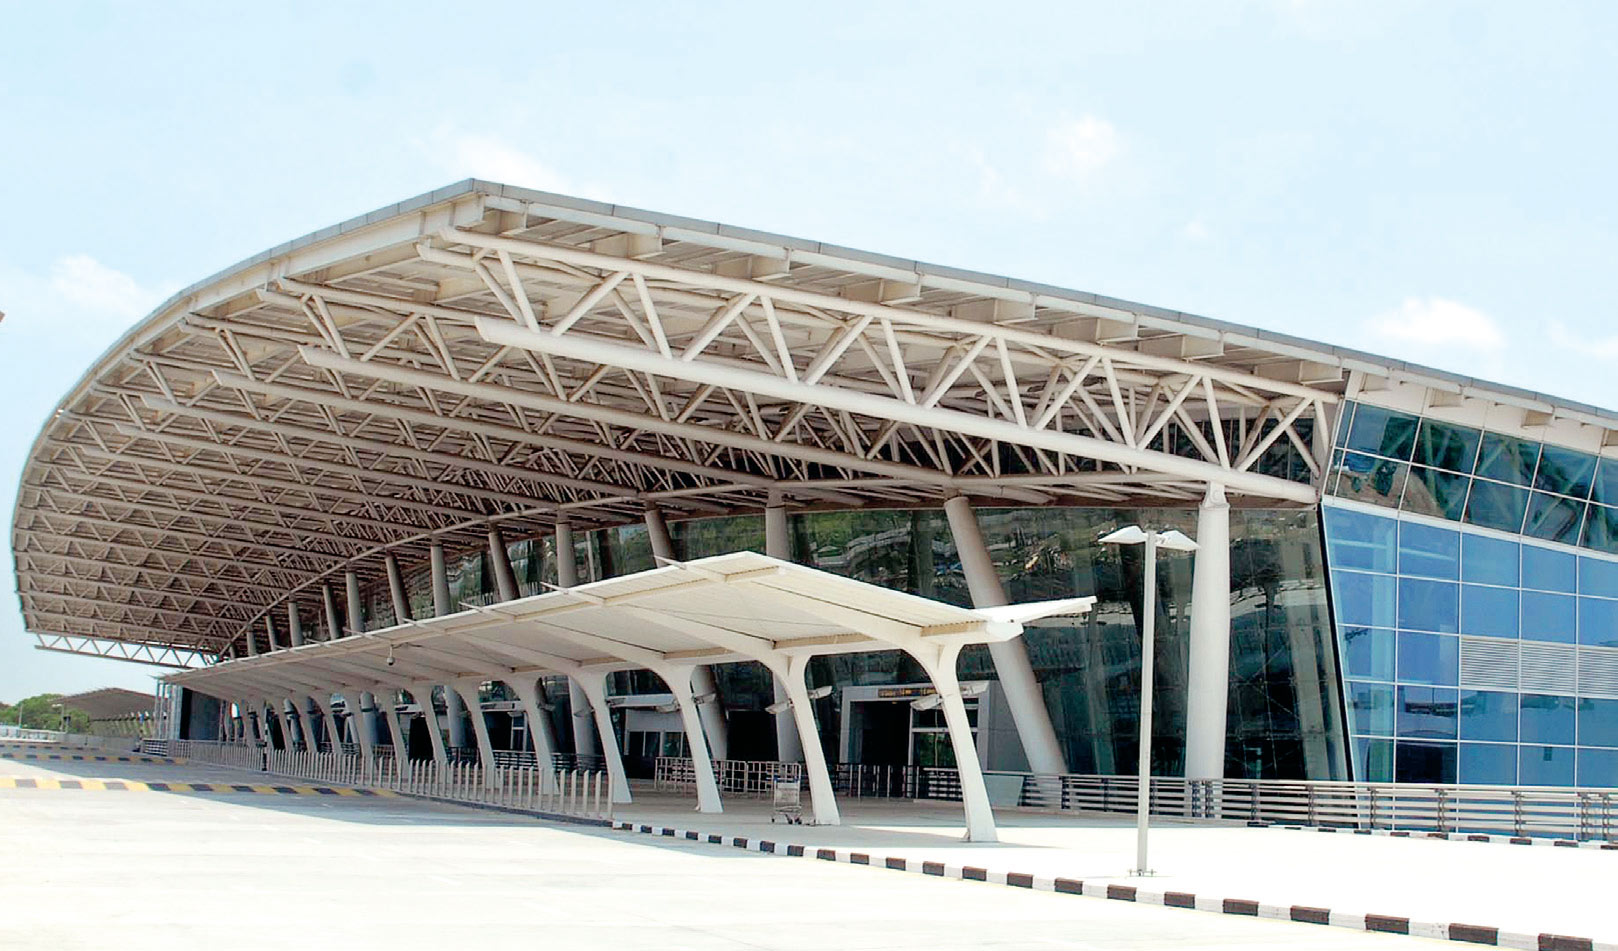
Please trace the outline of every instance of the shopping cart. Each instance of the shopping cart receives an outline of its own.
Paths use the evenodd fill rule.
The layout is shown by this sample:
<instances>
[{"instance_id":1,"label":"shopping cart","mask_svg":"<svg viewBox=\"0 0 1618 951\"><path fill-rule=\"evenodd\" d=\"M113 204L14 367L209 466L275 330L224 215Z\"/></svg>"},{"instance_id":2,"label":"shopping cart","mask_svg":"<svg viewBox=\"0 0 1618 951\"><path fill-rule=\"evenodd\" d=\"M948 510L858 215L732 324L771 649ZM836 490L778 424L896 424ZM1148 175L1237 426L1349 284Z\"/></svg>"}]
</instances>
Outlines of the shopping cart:
<instances>
[{"instance_id":1,"label":"shopping cart","mask_svg":"<svg viewBox=\"0 0 1618 951\"><path fill-rule=\"evenodd\" d=\"M779 817L789 824L802 824L801 791L801 781L797 780L788 781L776 780L772 787L773 797L771 819L772 824Z\"/></svg>"}]
</instances>

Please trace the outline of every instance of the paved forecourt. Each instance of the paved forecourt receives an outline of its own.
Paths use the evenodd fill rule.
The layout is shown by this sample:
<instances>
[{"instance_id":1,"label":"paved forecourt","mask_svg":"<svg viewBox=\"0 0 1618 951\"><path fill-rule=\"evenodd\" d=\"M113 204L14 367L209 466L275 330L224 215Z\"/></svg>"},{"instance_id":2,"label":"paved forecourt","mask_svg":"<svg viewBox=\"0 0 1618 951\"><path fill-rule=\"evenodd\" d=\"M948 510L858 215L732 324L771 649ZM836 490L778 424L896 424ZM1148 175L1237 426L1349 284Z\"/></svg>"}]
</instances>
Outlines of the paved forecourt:
<instances>
[{"instance_id":1,"label":"paved forecourt","mask_svg":"<svg viewBox=\"0 0 1618 951\"><path fill-rule=\"evenodd\" d=\"M1082 899L769 856L695 843L559 825L518 816L393 797L123 793L57 787L0 788L0 888L8 911L0 917L0 948L63 948L284 947L411 948L539 940L560 947L763 949L1146 948L1407 948L1439 945L1418 939ZM40 780L129 779L208 783L263 779L250 773L191 765L0 762L0 776Z\"/></svg>"},{"instance_id":2,"label":"paved forecourt","mask_svg":"<svg viewBox=\"0 0 1618 951\"><path fill-rule=\"evenodd\" d=\"M844 800L842 826L772 825L768 802L731 796L722 815L693 815L690 796L637 791L637 803L619 808L618 819L659 832L667 828L725 837L804 846L811 859L819 849L831 849L842 863L856 852L878 866L890 858L910 869L959 876L966 867L982 869L989 881L1006 881L1006 873L1021 873L1050 888L1056 878L1085 883L1085 895L1164 895L1214 910L1257 905L1280 915L1297 909L1305 921L1330 912L1331 923L1363 928L1368 915L1385 927L1419 933L1465 935L1465 939L1538 948L1541 935L1576 936L1618 948L1618 914L1611 897L1618 876L1618 850L1477 842L1330 833L1315 829L1251 828L1241 823L1188 822L1153 816L1150 863L1156 875L1133 877L1136 835L1133 815L1053 814L1019 810L998 810L999 843L964 843L960 814L955 804L873 799ZM1577 940L1566 947L1590 947Z\"/></svg>"}]
</instances>

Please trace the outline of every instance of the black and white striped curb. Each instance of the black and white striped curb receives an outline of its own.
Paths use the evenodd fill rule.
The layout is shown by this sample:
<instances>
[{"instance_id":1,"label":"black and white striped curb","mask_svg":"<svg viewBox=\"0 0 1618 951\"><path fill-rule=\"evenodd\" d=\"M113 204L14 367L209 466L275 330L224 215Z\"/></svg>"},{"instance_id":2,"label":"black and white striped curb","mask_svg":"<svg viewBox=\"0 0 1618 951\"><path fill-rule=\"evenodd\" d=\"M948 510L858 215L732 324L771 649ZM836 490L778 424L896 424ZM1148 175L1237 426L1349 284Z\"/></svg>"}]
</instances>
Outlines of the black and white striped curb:
<instances>
[{"instance_id":1,"label":"black and white striped curb","mask_svg":"<svg viewBox=\"0 0 1618 951\"><path fill-rule=\"evenodd\" d=\"M880 855L844 849L820 848L768 840L708 833L615 820L612 829L773 854L891 869L944 878L1169 907L1348 928L1356 930L1409 935L1533 951L1618 951L1618 943L1597 942L1587 938L1544 933L1511 932L1488 926L1446 922L1432 922L1400 916L1353 912L1312 906L1273 904L1253 900L1174 891L1153 891L1137 886L1013 872Z\"/></svg>"},{"instance_id":2,"label":"black and white striped curb","mask_svg":"<svg viewBox=\"0 0 1618 951\"><path fill-rule=\"evenodd\" d=\"M1561 839L1557 838L1517 836L1503 834L1422 832L1418 831L1311 826L1260 822L1247 822L1248 827L1282 829L1294 831L1306 831L1383 837L1493 843L1618 851L1618 841Z\"/></svg>"}]
</instances>

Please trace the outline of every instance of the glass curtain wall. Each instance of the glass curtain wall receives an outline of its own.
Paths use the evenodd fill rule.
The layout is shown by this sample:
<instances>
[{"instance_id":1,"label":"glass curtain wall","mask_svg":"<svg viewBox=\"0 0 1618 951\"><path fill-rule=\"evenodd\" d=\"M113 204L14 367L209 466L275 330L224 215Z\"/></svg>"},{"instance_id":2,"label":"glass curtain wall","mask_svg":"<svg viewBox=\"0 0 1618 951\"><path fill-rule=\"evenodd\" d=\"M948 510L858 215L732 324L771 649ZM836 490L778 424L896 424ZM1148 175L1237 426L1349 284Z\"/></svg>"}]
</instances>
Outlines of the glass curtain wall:
<instances>
[{"instance_id":1,"label":"glass curtain wall","mask_svg":"<svg viewBox=\"0 0 1618 951\"><path fill-rule=\"evenodd\" d=\"M1356 780L1555 786L1618 786L1618 560L1422 517L1328 502L1324 512Z\"/></svg>"}]
</instances>

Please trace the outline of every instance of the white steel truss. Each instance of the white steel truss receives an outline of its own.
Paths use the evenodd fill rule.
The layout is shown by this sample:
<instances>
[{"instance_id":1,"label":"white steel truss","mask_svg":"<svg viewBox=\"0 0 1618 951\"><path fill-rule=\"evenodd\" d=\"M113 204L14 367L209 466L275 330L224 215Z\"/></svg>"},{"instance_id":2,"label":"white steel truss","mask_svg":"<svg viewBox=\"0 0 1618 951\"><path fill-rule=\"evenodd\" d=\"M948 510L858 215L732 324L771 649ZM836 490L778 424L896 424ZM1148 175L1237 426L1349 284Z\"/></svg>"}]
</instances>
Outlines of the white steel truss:
<instances>
[{"instance_id":1,"label":"white steel truss","mask_svg":"<svg viewBox=\"0 0 1618 951\"><path fill-rule=\"evenodd\" d=\"M938 269L476 183L290 246L185 292L144 323L66 399L35 445L19 494L12 538L29 629L120 638L165 629L177 643L222 653L290 598L309 619L323 617L321 586L355 570L364 585L384 583L383 553L421 565L435 542L455 552L482 548L491 523L513 538L549 531L563 519L583 529L635 522L653 505L672 518L760 510L771 500L821 508L930 506L959 493L996 504L1191 505L1217 482L1240 504L1299 505L1315 501L1345 372L1317 355L1131 304Z\"/></svg>"}]
</instances>

